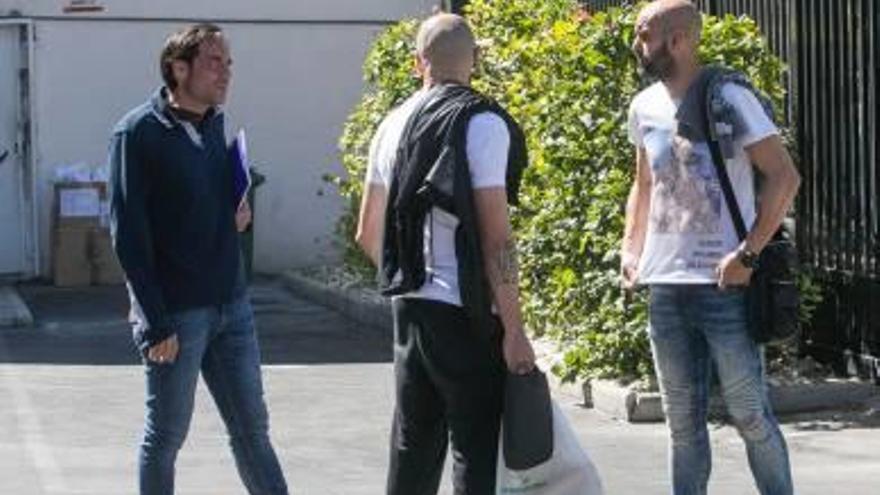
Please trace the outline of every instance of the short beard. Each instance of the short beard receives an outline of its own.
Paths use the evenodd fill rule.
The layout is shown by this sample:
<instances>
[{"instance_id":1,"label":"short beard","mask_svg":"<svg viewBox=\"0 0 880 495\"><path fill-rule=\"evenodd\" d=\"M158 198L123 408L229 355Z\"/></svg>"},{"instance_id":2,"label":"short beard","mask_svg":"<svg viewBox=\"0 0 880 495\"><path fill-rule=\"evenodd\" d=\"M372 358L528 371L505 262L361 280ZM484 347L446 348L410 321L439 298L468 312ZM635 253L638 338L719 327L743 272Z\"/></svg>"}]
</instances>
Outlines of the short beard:
<instances>
[{"instance_id":1,"label":"short beard","mask_svg":"<svg viewBox=\"0 0 880 495\"><path fill-rule=\"evenodd\" d=\"M639 72L641 76L656 80L667 81L673 78L676 73L676 66L675 61L670 52L665 42L650 58L645 57L640 51L636 51L636 56L639 63Z\"/></svg>"}]
</instances>

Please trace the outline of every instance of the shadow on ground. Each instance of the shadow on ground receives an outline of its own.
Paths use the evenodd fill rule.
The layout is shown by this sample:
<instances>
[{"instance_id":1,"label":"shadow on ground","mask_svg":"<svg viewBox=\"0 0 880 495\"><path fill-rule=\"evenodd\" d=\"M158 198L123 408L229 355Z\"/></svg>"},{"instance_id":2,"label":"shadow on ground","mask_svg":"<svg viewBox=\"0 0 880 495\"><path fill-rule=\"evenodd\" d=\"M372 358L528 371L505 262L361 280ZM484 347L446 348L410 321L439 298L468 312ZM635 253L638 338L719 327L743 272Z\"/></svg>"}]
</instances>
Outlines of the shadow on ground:
<instances>
[{"instance_id":1,"label":"shadow on ground","mask_svg":"<svg viewBox=\"0 0 880 495\"><path fill-rule=\"evenodd\" d=\"M0 330L0 364L115 365L137 365L139 357L132 343L130 329L127 322L128 298L124 287L118 286L63 289L37 284L25 284L17 288L34 315L34 328ZM392 358L390 333L357 324L330 310L292 296L275 279L259 278L251 288L251 297L255 312L264 365L367 363L391 362Z\"/></svg>"}]
</instances>

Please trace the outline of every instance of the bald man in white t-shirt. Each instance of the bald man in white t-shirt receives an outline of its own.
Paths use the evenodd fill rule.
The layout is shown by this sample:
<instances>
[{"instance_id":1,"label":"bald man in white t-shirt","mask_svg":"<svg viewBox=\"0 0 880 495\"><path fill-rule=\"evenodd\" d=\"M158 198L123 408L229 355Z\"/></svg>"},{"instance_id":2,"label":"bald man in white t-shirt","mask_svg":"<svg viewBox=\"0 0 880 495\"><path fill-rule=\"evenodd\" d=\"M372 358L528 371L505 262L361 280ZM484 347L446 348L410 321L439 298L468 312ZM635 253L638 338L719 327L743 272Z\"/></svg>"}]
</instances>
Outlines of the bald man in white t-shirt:
<instances>
[{"instance_id":1,"label":"bald man in white t-shirt","mask_svg":"<svg viewBox=\"0 0 880 495\"><path fill-rule=\"evenodd\" d=\"M749 282L758 254L779 228L799 186L799 177L775 127L754 93L742 85L727 83L720 86L720 96L735 115L730 155L721 166L725 169L748 232L741 241L722 193L721 181L707 143L708 129L695 129L685 115L700 114L702 77L708 77L697 60L702 16L688 0L660 0L649 3L637 18L634 47L642 71L659 81L637 94L628 112L630 137L637 149L636 178L628 201L621 270L625 287L641 284L649 287L649 329L655 365L670 433L672 493L676 495L705 495L712 465L707 420L711 368L715 370L728 413L744 441L755 484L762 495L791 495L793 487L786 443L769 404L759 347L749 333L744 286ZM754 189L755 168L764 178L760 192Z\"/></svg>"},{"instance_id":2,"label":"bald man in white t-shirt","mask_svg":"<svg viewBox=\"0 0 880 495\"><path fill-rule=\"evenodd\" d=\"M508 211L507 171L512 138L507 121L495 112L485 111L471 115L464 132L466 157L485 272L500 334L491 334L490 329L476 328L463 306L455 238L462 220L442 208L432 207L424 219L422 253L424 261L424 282L394 297L396 401L387 492L391 495L436 495L448 444L451 438L454 464L453 474L454 494L494 495L504 373L527 373L534 368L535 355L523 327L518 290L518 270ZM383 263L386 220L398 167L399 147L414 112L442 87L468 87L476 55L476 45L472 32L462 17L450 14L438 14L424 21L417 36L416 66L425 85L383 120L372 142L356 240L378 267ZM487 340L479 334L484 331L492 336Z\"/></svg>"}]
</instances>

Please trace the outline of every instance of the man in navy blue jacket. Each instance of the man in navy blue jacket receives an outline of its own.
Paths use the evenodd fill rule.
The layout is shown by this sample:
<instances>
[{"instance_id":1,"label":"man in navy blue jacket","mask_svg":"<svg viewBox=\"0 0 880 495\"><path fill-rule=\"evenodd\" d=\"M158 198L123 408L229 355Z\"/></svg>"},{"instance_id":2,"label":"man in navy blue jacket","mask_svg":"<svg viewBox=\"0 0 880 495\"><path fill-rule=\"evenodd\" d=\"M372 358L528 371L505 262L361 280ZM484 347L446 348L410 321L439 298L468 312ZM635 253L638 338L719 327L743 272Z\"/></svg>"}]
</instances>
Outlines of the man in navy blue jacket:
<instances>
[{"instance_id":1,"label":"man in navy blue jacket","mask_svg":"<svg viewBox=\"0 0 880 495\"><path fill-rule=\"evenodd\" d=\"M188 27L168 37L159 60L164 84L147 102L132 111L116 125L111 144L112 195L111 216L115 249L126 275L131 302L134 339L142 354L146 370L146 425L139 455L140 495L169 495L174 493L174 464L189 427L198 376L201 372L226 424L239 473L250 494L270 495L287 494L287 486L268 434L268 413L263 397L259 351L254 328L253 314L246 292L238 234L250 224L251 214L246 204L236 205L231 162L227 158L223 115L218 108L225 100L231 76L231 60L228 45L219 27L202 24Z\"/></svg>"}]
</instances>

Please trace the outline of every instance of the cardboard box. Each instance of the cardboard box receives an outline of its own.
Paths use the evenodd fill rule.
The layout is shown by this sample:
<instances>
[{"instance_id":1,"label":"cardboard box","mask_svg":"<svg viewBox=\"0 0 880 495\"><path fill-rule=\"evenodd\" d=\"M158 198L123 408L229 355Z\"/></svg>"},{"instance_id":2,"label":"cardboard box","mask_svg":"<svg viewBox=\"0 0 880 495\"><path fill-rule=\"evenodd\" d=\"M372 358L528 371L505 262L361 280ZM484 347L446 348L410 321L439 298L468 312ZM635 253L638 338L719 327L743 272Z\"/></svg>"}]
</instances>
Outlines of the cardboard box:
<instances>
[{"instance_id":1,"label":"cardboard box","mask_svg":"<svg viewBox=\"0 0 880 495\"><path fill-rule=\"evenodd\" d=\"M53 274L54 284L59 287L73 287L93 285L116 285L124 283L124 274L112 246L112 241L108 228L78 227L58 227L54 233L53 260Z\"/></svg>"},{"instance_id":2,"label":"cardboard box","mask_svg":"<svg viewBox=\"0 0 880 495\"><path fill-rule=\"evenodd\" d=\"M52 260L54 284L59 287L89 286L92 278L91 265L89 258L89 248L91 235L93 229L89 227L77 227L57 227L54 232L53 239Z\"/></svg>"},{"instance_id":3,"label":"cardboard box","mask_svg":"<svg viewBox=\"0 0 880 495\"><path fill-rule=\"evenodd\" d=\"M53 215L53 245L52 254L53 276L55 285L61 287L87 286L93 284L104 285L121 284L124 280L124 275L112 247L111 237L107 225L107 184L102 182L59 182L54 185L55 205Z\"/></svg>"},{"instance_id":4,"label":"cardboard box","mask_svg":"<svg viewBox=\"0 0 880 495\"><path fill-rule=\"evenodd\" d=\"M109 230L105 228L100 228L92 231L90 246L91 278L92 285L117 285L124 283L124 274L112 245L112 240Z\"/></svg>"},{"instance_id":5,"label":"cardboard box","mask_svg":"<svg viewBox=\"0 0 880 495\"><path fill-rule=\"evenodd\" d=\"M54 184L54 223L56 228L75 227L99 227L106 200L107 185L102 182L63 182Z\"/></svg>"}]
</instances>

